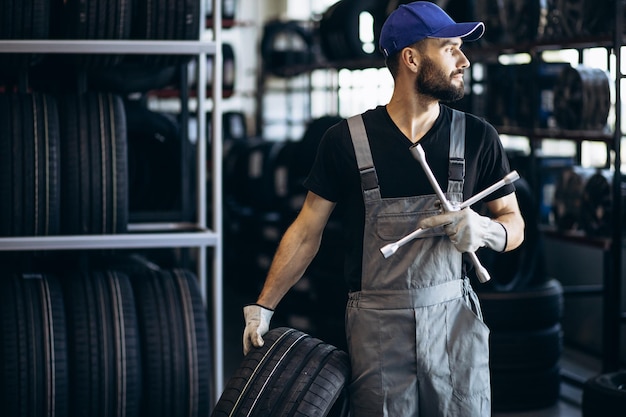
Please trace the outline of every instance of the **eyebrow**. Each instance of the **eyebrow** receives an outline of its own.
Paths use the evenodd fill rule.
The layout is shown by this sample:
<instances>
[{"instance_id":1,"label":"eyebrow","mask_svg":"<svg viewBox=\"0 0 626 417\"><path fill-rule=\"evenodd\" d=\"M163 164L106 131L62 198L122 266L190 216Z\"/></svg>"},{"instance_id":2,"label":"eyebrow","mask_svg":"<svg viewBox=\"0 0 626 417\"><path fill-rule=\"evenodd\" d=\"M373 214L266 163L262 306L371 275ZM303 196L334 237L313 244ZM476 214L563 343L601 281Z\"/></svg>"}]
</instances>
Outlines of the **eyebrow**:
<instances>
[{"instance_id":1,"label":"eyebrow","mask_svg":"<svg viewBox=\"0 0 626 417\"><path fill-rule=\"evenodd\" d=\"M442 38L441 40L441 44L439 45L443 46L441 47L451 45L456 46L460 46L463 44L462 40L458 40L454 38Z\"/></svg>"}]
</instances>

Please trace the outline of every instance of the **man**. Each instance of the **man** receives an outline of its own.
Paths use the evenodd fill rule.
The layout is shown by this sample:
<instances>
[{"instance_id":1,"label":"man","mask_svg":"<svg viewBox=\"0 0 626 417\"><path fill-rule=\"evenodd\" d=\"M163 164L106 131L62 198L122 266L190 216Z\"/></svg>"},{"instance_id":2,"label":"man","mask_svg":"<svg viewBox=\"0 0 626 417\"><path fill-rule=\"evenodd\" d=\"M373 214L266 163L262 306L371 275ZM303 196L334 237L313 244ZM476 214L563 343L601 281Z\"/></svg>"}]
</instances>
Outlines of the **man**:
<instances>
[{"instance_id":1,"label":"man","mask_svg":"<svg viewBox=\"0 0 626 417\"><path fill-rule=\"evenodd\" d=\"M434 3L417 1L400 7L387 18L380 35L380 46L394 80L394 91L390 102L331 127L322 138L314 166L305 183L309 191L301 211L281 241L257 303L245 307L244 352L263 343L262 336L268 329L272 312L286 292L300 278L318 250L323 229L335 205L341 205L347 248L345 272L350 291L346 314L346 330L352 369L350 396L352 417L400 417L423 416L481 417L491 415L488 358L488 328L484 325L477 299L465 274L470 265L461 255L484 246L500 252L514 249L522 243L524 225L512 185L505 186L485 199L492 218L480 215L470 208L444 214L422 167L408 149L418 142L424 149L429 165L451 201L460 202L501 179L510 170L495 128L475 116L454 111L441 103L460 99L464 92L463 72L470 65L461 48L463 42L479 39L484 31L483 23L456 23ZM413 231L417 226L430 229L428 234L401 247L393 256L385 259L379 249Z\"/></svg>"}]
</instances>

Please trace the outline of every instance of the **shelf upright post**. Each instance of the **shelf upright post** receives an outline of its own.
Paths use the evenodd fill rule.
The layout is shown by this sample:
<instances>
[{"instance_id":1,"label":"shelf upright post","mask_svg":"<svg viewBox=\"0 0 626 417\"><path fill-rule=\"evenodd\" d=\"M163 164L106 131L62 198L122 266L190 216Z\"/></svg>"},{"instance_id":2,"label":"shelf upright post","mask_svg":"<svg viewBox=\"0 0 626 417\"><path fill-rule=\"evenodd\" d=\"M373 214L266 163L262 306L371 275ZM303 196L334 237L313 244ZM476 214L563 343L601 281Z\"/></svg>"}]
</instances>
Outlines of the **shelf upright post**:
<instances>
[{"instance_id":1,"label":"shelf upright post","mask_svg":"<svg viewBox=\"0 0 626 417\"><path fill-rule=\"evenodd\" d=\"M213 263L212 297L213 319L214 390L213 401L216 402L222 392L224 376L223 371L223 345L224 341L223 332L223 269L222 184L222 137L222 99L223 95L222 12L221 0L213 0L213 37L216 47L213 59L212 78L212 97L213 101L211 142L212 190L212 228L218 237L219 243L214 246ZM206 74L206 56L200 56L199 71L204 73L201 77L198 73L198 97L204 99L206 92L206 87L200 88L201 82L205 86ZM205 100L199 100L198 105L199 121L199 129L203 129L199 137L204 138L206 131L205 125L206 109L199 104ZM200 213L206 218L206 198L198 201ZM206 190L206 178L202 176L199 186L202 190ZM205 173L206 159L198 161L198 167L204 167L201 171ZM205 29L205 13L201 19L201 34ZM199 145L204 146L206 141L199 141ZM205 152L199 152L199 156L204 157ZM206 268L206 260L204 264Z\"/></svg>"},{"instance_id":2,"label":"shelf upright post","mask_svg":"<svg viewBox=\"0 0 626 417\"><path fill-rule=\"evenodd\" d=\"M611 267L605 273L603 313L604 317L603 336L603 372L609 372L619 370L620 352L620 332L622 263L622 223L621 214L622 210L621 191L621 141L622 137L621 114L621 84L624 77L621 70L621 51L623 35L623 20L624 0L616 0L615 5L615 21L613 46L615 57L615 123L613 145L615 155L614 166L614 175L612 185L613 202L612 207L612 233L611 248L612 260Z\"/></svg>"}]
</instances>

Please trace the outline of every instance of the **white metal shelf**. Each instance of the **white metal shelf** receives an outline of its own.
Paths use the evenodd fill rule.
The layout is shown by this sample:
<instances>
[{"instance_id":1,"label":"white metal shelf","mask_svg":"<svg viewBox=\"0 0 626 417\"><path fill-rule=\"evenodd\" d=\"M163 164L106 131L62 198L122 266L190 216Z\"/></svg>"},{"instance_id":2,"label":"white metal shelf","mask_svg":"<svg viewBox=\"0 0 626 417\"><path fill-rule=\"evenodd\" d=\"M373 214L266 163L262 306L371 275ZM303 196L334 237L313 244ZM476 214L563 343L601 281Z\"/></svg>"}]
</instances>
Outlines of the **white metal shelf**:
<instances>
[{"instance_id":1,"label":"white metal shelf","mask_svg":"<svg viewBox=\"0 0 626 417\"><path fill-rule=\"evenodd\" d=\"M196 184L197 218L195 223L183 230L178 230L180 224L155 229L149 224L129 225L129 233L112 235L17 237L0 238L0 251L15 251L77 249L111 249L177 247L193 247L198 249L197 268L203 300L207 303L207 270L208 266L207 248L212 246L212 304L213 372L213 406L221 394L223 386L223 294L222 281L223 263L221 202L222 198L222 158L214 158L212 169L213 187L212 191L213 221L213 230L207 229L207 209L206 173L204 169L197 169ZM159 40L0 40L0 53L71 54L126 54L149 55L194 55L198 58L197 80L205 80L207 75L207 55L213 55L212 75L213 79L213 93L211 99L213 106L212 137L221 139L222 121L221 115L222 95L222 53L221 49L222 33L221 0L212 0L214 15L213 40L202 39L207 31L205 24L205 4L201 1L199 11L200 39L191 41ZM206 128L206 116L207 98L205 89L199 89L197 100L198 124L198 144L196 152L197 167L205 167L207 153ZM222 155L222 140L213 140L211 146L213 155Z\"/></svg>"},{"instance_id":2,"label":"white metal shelf","mask_svg":"<svg viewBox=\"0 0 626 417\"><path fill-rule=\"evenodd\" d=\"M60 54L137 54L146 55L150 54L183 55L214 54L216 50L216 42L203 40L191 41L144 40L140 41L134 40L1 40L0 45L0 53L34 53L43 54L47 53Z\"/></svg>"},{"instance_id":3,"label":"white metal shelf","mask_svg":"<svg viewBox=\"0 0 626 417\"><path fill-rule=\"evenodd\" d=\"M139 248L191 247L204 247L216 245L220 237L212 231L189 232L133 233L122 234L90 235L46 236L5 238L0 239L0 251L60 250L122 249Z\"/></svg>"}]
</instances>

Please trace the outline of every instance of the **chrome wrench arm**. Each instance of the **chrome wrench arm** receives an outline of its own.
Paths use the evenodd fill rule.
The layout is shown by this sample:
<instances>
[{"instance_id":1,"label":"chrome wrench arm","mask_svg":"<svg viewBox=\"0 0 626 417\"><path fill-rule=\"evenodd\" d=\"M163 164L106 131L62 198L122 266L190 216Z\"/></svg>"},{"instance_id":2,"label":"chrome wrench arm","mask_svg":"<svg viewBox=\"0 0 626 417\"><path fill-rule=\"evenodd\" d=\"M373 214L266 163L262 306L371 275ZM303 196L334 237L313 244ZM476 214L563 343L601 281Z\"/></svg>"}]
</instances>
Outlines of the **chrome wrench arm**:
<instances>
[{"instance_id":1,"label":"chrome wrench arm","mask_svg":"<svg viewBox=\"0 0 626 417\"><path fill-rule=\"evenodd\" d=\"M447 198L438 183L427 161L423 149L419 143L410 147L410 150L412 154L418 161L426 173L428 179L440 200L441 203L445 211L455 211L460 210L458 206L455 207ZM476 270L476 274L480 282L484 283L490 280L491 278L487 270L482 265L475 252L467 252L468 255L473 263Z\"/></svg>"},{"instance_id":2,"label":"chrome wrench arm","mask_svg":"<svg viewBox=\"0 0 626 417\"><path fill-rule=\"evenodd\" d=\"M516 171L512 171L499 181L498 182L483 190L461 203L456 209L460 210L474 204L503 186L512 183L521 177L519 175ZM427 229L419 228L397 241L386 245L380 249L385 258L387 258L394 254L399 248L412 240L421 236Z\"/></svg>"}]
</instances>

